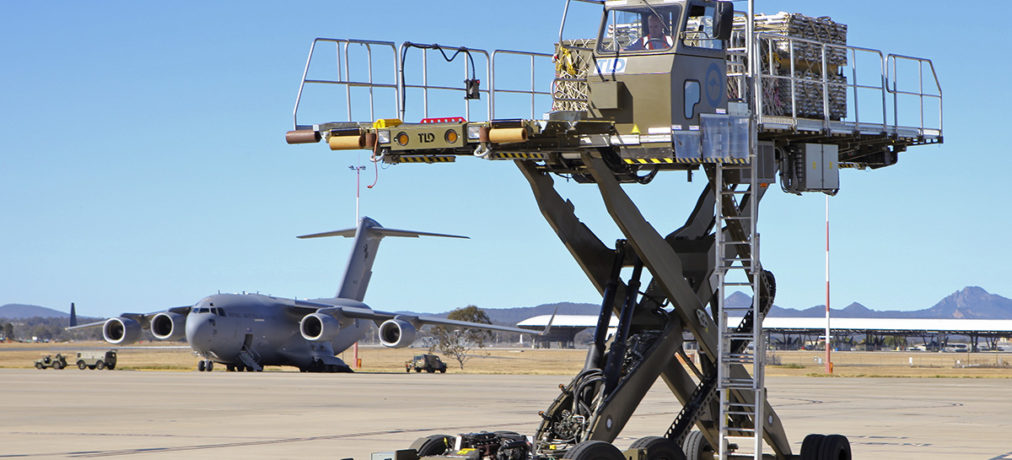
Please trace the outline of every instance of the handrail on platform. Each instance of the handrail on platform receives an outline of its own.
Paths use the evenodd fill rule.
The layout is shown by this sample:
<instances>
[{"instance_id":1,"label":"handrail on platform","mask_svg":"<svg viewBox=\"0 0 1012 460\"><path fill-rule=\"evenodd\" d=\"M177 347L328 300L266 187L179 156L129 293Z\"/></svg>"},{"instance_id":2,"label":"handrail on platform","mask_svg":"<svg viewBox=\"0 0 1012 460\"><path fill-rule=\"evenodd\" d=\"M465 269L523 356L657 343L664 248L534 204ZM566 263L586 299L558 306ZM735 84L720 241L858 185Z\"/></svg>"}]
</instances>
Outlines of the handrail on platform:
<instances>
[{"instance_id":1,"label":"handrail on platform","mask_svg":"<svg viewBox=\"0 0 1012 460\"><path fill-rule=\"evenodd\" d=\"M894 118L894 129L898 123L898 96L901 94L905 95L918 96L920 107L919 105L920 125L921 129L925 129L924 112L924 98L934 98L938 100L938 130L940 134L943 130L942 91L932 62L930 59L894 54L888 54L887 59L886 71L887 81L892 81L892 87L886 89L893 94ZM918 69L918 92L906 91L898 90L898 76L897 61L901 60L910 61L917 63ZM924 65L928 66L938 94L924 93ZM889 63L892 64L892 72L889 74ZM891 75L892 79L888 79Z\"/></svg>"},{"instance_id":2,"label":"handrail on platform","mask_svg":"<svg viewBox=\"0 0 1012 460\"><path fill-rule=\"evenodd\" d=\"M385 88L398 89L398 84L391 84L377 83L373 81L373 71L372 46L390 47L394 63L394 82L397 82L397 48L393 42L368 40L321 38L315 38L311 45L302 77L293 111L293 123L294 129L299 129L298 112L304 89L307 83L314 84L331 84L344 85L346 90L348 121L352 121L352 106L350 92L352 86L369 88L370 117L375 119L375 105L373 88ZM322 42L334 43L336 47L337 80L308 79L308 74L317 44ZM364 46L366 51L368 70L368 81L351 81L348 50L351 44L356 44ZM400 106L400 94L398 90L396 106ZM342 51L343 49L344 65L342 66Z\"/></svg>"},{"instance_id":3,"label":"handrail on platform","mask_svg":"<svg viewBox=\"0 0 1012 460\"><path fill-rule=\"evenodd\" d=\"M535 98L539 95L551 96L553 92L536 90L536 83L535 58L545 58L552 59L554 55L543 53L529 52L509 50L495 50L492 54L492 62L491 81L490 86L491 90L489 115L490 119L496 119L495 114L495 93L526 94L530 94L530 115L532 119L535 118ZM530 75L530 88L526 90L510 89L500 89L495 86L495 59L499 54L525 56L529 57Z\"/></svg>"}]
</instances>

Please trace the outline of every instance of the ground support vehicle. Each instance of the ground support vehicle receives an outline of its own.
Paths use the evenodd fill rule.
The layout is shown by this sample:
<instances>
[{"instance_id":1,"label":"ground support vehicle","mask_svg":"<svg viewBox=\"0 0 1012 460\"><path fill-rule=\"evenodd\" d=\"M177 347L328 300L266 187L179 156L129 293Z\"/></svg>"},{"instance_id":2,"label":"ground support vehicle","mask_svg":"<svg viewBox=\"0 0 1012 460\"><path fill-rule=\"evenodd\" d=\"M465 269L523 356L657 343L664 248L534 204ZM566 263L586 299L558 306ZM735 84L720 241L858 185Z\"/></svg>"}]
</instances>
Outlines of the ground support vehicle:
<instances>
[{"instance_id":1,"label":"ground support vehicle","mask_svg":"<svg viewBox=\"0 0 1012 460\"><path fill-rule=\"evenodd\" d=\"M77 357L76 364L79 369L83 370L87 368L100 370L105 369L113 370L116 366L117 358L117 352L114 350L106 351L82 351L77 353Z\"/></svg>"},{"instance_id":2,"label":"ground support vehicle","mask_svg":"<svg viewBox=\"0 0 1012 460\"><path fill-rule=\"evenodd\" d=\"M441 373L445 373L447 368L446 364L436 355L432 354L422 354L420 355L415 355L412 359L405 362L406 372L413 370L416 372L420 372L423 370L429 373L439 372Z\"/></svg>"},{"instance_id":3,"label":"ground support vehicle","mask_svg":"<svg viewBox=\"0 0 1012 460\"><path fill-rule=\"evenodd\" d=\"M316 39L312 45L286 141L293 144L324 141L334 150L371 149L373 161L391 164L448 163L464 157L512 161L528 181L542 214L603 298L598 327L583 368L544 412L525 459L622 459L622 453L611 444L657 378L664 380L681 409L668 428L632 444L649 459L700 458L850 459L850 443L843 435L806 435L799 455L793 453L779 418L766 399L762 321L776 294L775 278L761 265L757 227L760 200L779 177L781 189L789 193L820 192L832 195L840 189L840 168L874 169L893 165L908 147L942 142L941 91L930 60L847 45L837 24L796 28L790 20L818 25L820 20L793 16L756 16L751 0L746 12L734 13L729 2L698 0L581 0L604 8L597 38L563 41L568 0L555 54L536 53L347 39ZM699 172L707 179L683 226L660 230L651 225L622 185L648 185L657 174L670 171ZM318 84L343 86L347 92L368 91L369 121L354 121L351 96L347 97L347 121L300 124L298 117L304 87ZM625 237L609 247L576 216L574 206L555 189L552 174L596 187L608 212ZM496 86L496 60L518 55L531 61L531 82L535 60L555 59L557 71L549 89L517 89ZM427 85L427 51L456 52L467 59L462 87ZM464 117L432 118L428 112L429 91L458 91L464 95ZM506 93L530 95L530 118L499 118L496 113L496 95ZM317 45L337 47L337 78L308 78ZM406 53L422 52L422 85L404 79ZM393 56L394 70L390 81L378 81L371 64L385 51ZM408 91L422 94L422 122L404 123ZM463 443L464 435L435 442L431 452L414 451L439 458L461 458L447 440ZM754 301L746 306L724 305L728 289L751 289ZM396 96L381 118L375 116L374 92L391 89ZM351 51L367 55L368 81L349 71ZM682 331L692 334L700 353L698 366L684 356ZM470 103L486 96L486 121L472 120ZM551 97L552 109L543 117L535 116L535 98ZM617 332L606 341L607 325L613 312L619 319ZM474 59L486 61L484 78L478 78ZM503 458L487 449L477 458Z\"/></svg>"},{"instance_id":4,"label":"ground support vehicle","mask_svg":"<svg viewBox=\"0 0 1012 460\"><path fill-rule=\"evenodd\" d=\"M67 364L66 358L62 354L58 353L55 356L47 355L40 359L35 361L35 367L38 369L54 368L59 370L65 368Z\"/></svg>"}]
</instances>

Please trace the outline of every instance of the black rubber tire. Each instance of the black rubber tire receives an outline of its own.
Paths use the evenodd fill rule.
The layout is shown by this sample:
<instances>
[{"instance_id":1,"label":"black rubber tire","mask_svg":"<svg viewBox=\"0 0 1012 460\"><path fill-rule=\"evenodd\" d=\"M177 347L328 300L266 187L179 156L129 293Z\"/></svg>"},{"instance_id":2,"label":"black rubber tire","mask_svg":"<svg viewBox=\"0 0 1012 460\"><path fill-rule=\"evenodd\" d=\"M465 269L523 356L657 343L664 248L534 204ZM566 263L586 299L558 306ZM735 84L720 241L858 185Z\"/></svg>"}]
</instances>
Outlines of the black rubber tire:
<instances>
[{"instance_id":1,"label":"black rubber tire","mask_svg":"<svg viewBox=\"0 0 1012 460\"><path fill-rule=\"evenodd\" d=\"M84 370L88 367L84 361L82 360L78 360L76 364L77 364L77 366L80 370Z\"/></svg>"},{"instance_id":2,"label":"black rubber tire","mask_svg":"<svg viewBox=\"0 0 1012 460\"><path fill-rule=\"evenodd\" d=\"M629 446L630 449L643 449L646 453L645 460L686 460L685 453L671 440L664 437L656 436L650 436L638 439Z\"/></svg>"},{"instance_id":3,"label":"black rubber tire","mask_svg":"<svg viewBox=\"0 0 1012 460\"><path fill-rule=\"evenodd\" d=\"M603 441L586 441L578 444L571 449L567 450L562 458L573 460L626 460L625 456L618 448L611 444Z\"/></svg>"},{"instance_id":4,"label":"black rubber tire","mask_svg":"<svg viewBox=\"0 0 1012 460\"><path fill-rule=\"evenodd\" d=\"M696 430L687 434L683 442L682 447L683 452L687 460L712 460L714 452L714 450L701 431Z\"/></svg>"},{"instance_id":5,"label":"black rubber tire","mask_svg":"<svg viewBox=\"0 0 1012 460\"><path fill-rule=\"evenodd\" d=\"M427 373L434 373L435 371L436 370L430 367L426 367L425 369Z\"/></svg>"},{"instance_id":6,"label":"black rubber tire","mask_svg":"<svg viewBox=\"0 0 1012 460\"><path fill-rule=\"evenodd\" d=\"M826 436L819 434L809 434L804 438L800 452L800 456L801 460L820 460L820 452L821 446Z\"/></svg>"},{"instance_id":7,"label":"black rubber tire","mask_svg":"<svg viewBox=\"0 0 1012 460\"><path fill-rule=\"evenodd\" d=\"M208 360L206 366L206 370L207 372L211 372L213 370L213 366L214 362L210 360Z\"/></svg>"},{"instance_id":8,"label":"black rubber tire","mask_svg":"<svg viewBox=\"0 0 1012 460\"><path fill-rule=\"evenodd\" d=\"M56 369L61 370L65 367L65 363L58 361L56 362L55 362L53 367Z\"/></svg>"},{"instance_id":9,"label":"black rubber tire","mask_svg":"<svg viewBox=\"0 0 1012 460\"><path fill-rule=\"evenodd\" d=\"M438 434L416 439L410 446L410 449L414 449L419 457L430 455L438 455L450 452L453 448L455 441L453 437L441 434Z\"/></svg>"},{"instance_id":10,"label":"black rubber tire","mask_svg":"<svg viewBox=\"0 0 1012 460\"><path fill-rule=\"evenodd\" d=\"M42 363L38 362L36 362L35 365L36 369L40 369L40 370L44 369L44 365Z\"/></svg>"},{"instance_id":11,"label":"black rubber tire","mask_svg":"<svg viewBox=\"0 0 1012 460\"><path fill-rule=\"evenodd\" d=\"M821 443L819 450L819 460L851 460L851 450L849 440L844 436L837 434L825 436Z\"/></svg>"},{"instance_id":12,"label":"black rubber tire","mask_svg":"<svg viewBox=\"0 0 1012 460\"><path fill-rule=\"evenodd\" d=\"M105 367L105 362L103 361L97 361L95 365L95 368L98 370L103 370Z\"/></svg>"},{"instance_id":13,"label":"black rubber tire","mask_svg":"<svg viewBox=\"0 0 1012 460\"><path fill-rule=\"evenodd\" d=\"M444 367L439 370L440 373L444 373L446 372L446 368Z\"/></svg>"},{"instance_id":14,"label":"black rubber tire","mask_svg":"<svg viewBox=\"0 0 1012 460\"><path fill-rule=\"evenodd\" d=\"M406 373L410 373L411 369L411 367L407 367L406 365Z\"/></svg>"},{"instance_id":15,"label":"black rubber tire","mask_svg":"<svg viewBox=\"0 0 1012 460\"><path fill-rule=\"evenodd\" d=\"M227 364L226 367L226 371L229 372L235 372L235 365L231 364ZM305 372L301 369L300 367L300 371Z\"/></svg>"},{"instance_id":16,"label":"black rubber tire","mask_svg":"<svg viewBox=\"0 0 1012 460\"><path fill-rule=\"evenodd\" d=\"M202 360L198 362L197 369L199 372L203 372L205 371L206 361Z\"/></svg>"},{"instance_id":17,"label":"black rubber tire","mask_svg":"<svg viewBox=\"0 0 1012 460\"><path fill-rule=\"evenodd\" d=\"M416 368L414 369L416 373L420 373L422 369L420 368Z\"/></svg>"},{"instance_id":18,"label":"black rubber tire","mask_svg":"<svg viewBox=\"0 0 1012 460\"><path fill-rule=\"evenodd\" d=\"M114 370L116 366L116 364L114 363L112 364L108 364L106 367L107 370Z\"/></svg>"}]
</instances>

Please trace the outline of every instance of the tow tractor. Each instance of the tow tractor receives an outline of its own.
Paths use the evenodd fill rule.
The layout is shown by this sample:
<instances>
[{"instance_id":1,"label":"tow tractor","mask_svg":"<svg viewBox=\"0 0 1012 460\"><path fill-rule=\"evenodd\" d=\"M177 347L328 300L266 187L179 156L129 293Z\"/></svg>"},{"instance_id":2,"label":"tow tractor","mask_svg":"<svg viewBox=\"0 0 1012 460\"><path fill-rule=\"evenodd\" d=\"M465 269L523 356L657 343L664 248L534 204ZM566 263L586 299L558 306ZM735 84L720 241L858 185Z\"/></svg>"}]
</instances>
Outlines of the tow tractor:
<instances>
[{"instance_id":1,"label":"tow tractor","mask_svg":"<svg viewBox=\"0 0 1012 460\"><path fill-rule=\"evenodd\" d=\"M428 436L396 454L396 458L541 459L692 459L711 458L850 459L850 442L842 435L807 434L796 455L765 391L763 318L775 299L775 278L760 263L760 239L756 229L760 201L772 183L789 193L837 193L842 168L871 169L893 166L908 147L942 142L942 94L931 60L849 45L843 23L791 13L755 14L753 2L737 13L730 2L703 0L566 0L554 54L366 40L317 38L312 44L293 113L294 128L285 135L290 144L325 142L332 150L369 150L373 161L389 164L452 163L462 158L513 163L527 179L542 214L602 296L599 324L583 368L541 414L538 430L529 437L503 432ZM621 184L649 185L657 173L700 172L707 179L683 226L673 230L653 228ZM664 380L681 409L668 427L658 427L657 435L636 440L624 454L612 444L657 378ZM554 188L553 175L595 186L624 238L606 246L576 215L573 205ZM298 120L305 88L334 84L346 92L346 121L305 124ZM567 13L580 2L603 10L596 36L564 41ZM438 51L448 60L464 56L464 77L461 86L428 84L429 57ZM463 118L429 117L429 96L438 92L464 95ZM498 65L516 72L515 58L529 62L531 87L517 88L496 82ZM499 117L495 102L508 96L531 97L530 117ZM547 89L536 89L535 63L554 61L555 73ZM421 95L422 122L405 122L408 94ZM754 301L746 306L724 304L729 289L751 289ZM695 339L700 353L698 366L683 351L683 331ZM338 72L326 78L309 76L323 55ZM536 99L551 98L551 111L535 116ZM392 58L393 73L383 78L375 64ZM617 332L606 341L608 321L613 312L619 319ZM471 119L471 109L484 101L487 119ZM350 54L367 67L352 73ZM333 47L337 52L314 54L318 47ZM368 108L368 122L353 119ZM391 100L377 107L382 92ZM421 73L421 83L404 77Z\"/></svg>"}]
</instances>

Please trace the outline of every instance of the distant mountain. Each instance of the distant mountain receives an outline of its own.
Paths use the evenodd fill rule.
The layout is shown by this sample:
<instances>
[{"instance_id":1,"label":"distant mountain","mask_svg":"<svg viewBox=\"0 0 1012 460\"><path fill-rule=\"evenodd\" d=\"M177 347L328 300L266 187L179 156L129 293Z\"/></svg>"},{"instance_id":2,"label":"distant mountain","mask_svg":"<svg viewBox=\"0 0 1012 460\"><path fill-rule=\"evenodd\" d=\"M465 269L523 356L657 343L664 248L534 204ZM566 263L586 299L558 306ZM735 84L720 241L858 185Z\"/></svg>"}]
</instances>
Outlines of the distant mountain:
<instances>
[{"instance_id":1,"label":"distant mountain","mask_svg":"<svg viewBox=\"0 0 1012 460\"><path fill-rule=\"evenodd\" d=\"M907 311L885 310L873 310L855 302L842 309L831 309L831 316L839 318L888 318L981 319L1012 319L1012 300L995 294L991 294L978 286L969 286L946 297L931 307L919 310ZM768 316L775 317L825 317L825 304L801 310L774 306ZM747 295L737 292L746 299L746 304L751 298Z\"/></svg>"},{"instance_id":2,"label":"distant mountain","mask_svg":"<svg viewBox=\"0 0 1012 460\"><path fill-rule=\"evenodd\" d=\"M952 294L925 311L932 317L946 318L1001 319L1012 319L1012 300L988 292L978 286L970 286Z\"/></svg>"},{"instance_id":3,"label":"distant mountain","mask_svg":"<svg viewBox=\"0 0 1012 460\"><path fill-rule=\"evenodd\" d=\"M970 286L947 296L932 307L913 311L883 310L875 310L855 301L841 309L831 308L831 316L837 318L943 318L1012 319L1012 300L995 294L991 294L979 287ZM558 314L586 315L597 315L601 309L599 304L562 302L531 307L501 308L483 308L495 324L513 324L534 316L551 314L557 304L559 307ZM825 305L818 305L803 309L786 308L774 305L769 313L770 317L825 317ZM751 303L751 296L736 290L725 299L727 305L738 307L745 306ZM445 317L447 313L437 315Z\"/></svg>"},{"instance_id":4,"label":"distant mountain","mask_svg":"<svg viewBox=\"0 0 1012 460\"><path fill-rule=\"evenodd\" d=\"M21 304L7 304L0 307L0 318L11 319L20 319L36 317L51 318L65 318L69 317L69 312L65 312L45 307L33 305Z\"/></svg>"}]
</instances>

